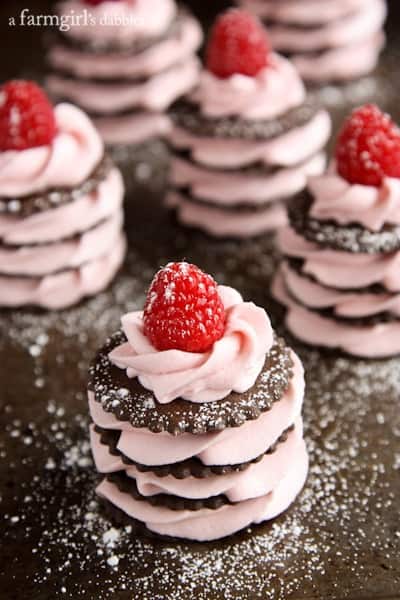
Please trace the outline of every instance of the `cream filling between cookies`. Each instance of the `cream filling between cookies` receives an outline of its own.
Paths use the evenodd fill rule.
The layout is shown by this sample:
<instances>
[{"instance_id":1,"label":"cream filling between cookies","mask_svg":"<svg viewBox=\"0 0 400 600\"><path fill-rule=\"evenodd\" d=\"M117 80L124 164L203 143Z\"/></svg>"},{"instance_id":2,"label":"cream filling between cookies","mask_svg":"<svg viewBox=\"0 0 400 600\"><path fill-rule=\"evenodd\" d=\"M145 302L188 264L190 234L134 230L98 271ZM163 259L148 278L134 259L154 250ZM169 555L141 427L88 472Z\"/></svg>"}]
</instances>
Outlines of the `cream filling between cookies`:
<instances>
[{"instance_id":1,"label":"cream filling between cookies","mask_svg":"<svg viewBox=\"0 0 400 600\"><path fill-rule=\"evenodd\" d=\"M217 509L201 509L196 511L182 510L177 511L133 499L130 495L119 491L115 485L105 480L97 487L97 493L111 502L130 516L141 521L151 530L160 534L200 541L208 541L229 535L253 523L258 523L275 517L288 508L303 487L308 472L308 456L304 447L294 458L289 470L273 491L266 495L233 504L223 506Z\"/></svg>"},{"instance_id":2,"label":"cream filling between cookies","mask_svg":"<svg viewBox=\"0 0 400 600\"><path fill-rule=\"evenodd\" d=\"M59 241L90 229L105 219L109 218L119 211L122 205L124 189L121 173L116 169L112 169L104 181L100 183L96 189L91 192L63 205L22 218L17 216L0 214L0 239L3 244L15 245L32 244L41 244Z\"/></svg>"}]
</instances>

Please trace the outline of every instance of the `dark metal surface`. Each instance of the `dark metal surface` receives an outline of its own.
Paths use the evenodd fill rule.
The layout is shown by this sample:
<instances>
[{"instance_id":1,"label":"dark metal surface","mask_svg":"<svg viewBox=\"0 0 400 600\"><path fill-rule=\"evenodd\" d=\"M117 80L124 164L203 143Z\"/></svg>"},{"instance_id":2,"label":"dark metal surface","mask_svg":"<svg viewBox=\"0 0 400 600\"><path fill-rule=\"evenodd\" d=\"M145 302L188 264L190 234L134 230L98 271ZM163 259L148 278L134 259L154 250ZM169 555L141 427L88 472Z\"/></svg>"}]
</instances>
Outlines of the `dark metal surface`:
<instances>
[{"instance_id":1,"label":"dark metal surface","mask_svg":"<svg viewBox=\"0 0 400 600\"><path fill-rule=\"evenodd\" d=\"M172 544L135 539L127 527L115 527L103 513L93 493L96 478L89 451L85 391L88 365L94 352L117 327L121 313L142 305L145 289L156 267L170 259L186 257L213 273L220 281L233 285L269 311L276 326L280 328L282 314L269 298L268 287L277 259L271 238L241 242L213 242L198 233L182 231L159 206L165 183L165 151L155 143L136 153L135 184L126 201L130 253L124 269L110 290L70 311L54 314L20 311L0 312L0 507L1 529L0 554L0 599L12 600L65 598L171 600L224 598L285 600L380 599L400 598L400 360L370 361L353 360L296 346L305 362L308 383L305 404L305 434L312 462L307 486L294 506L279 519L228 540L211 544ZM400 117L397 96L399 70L395 36L376 76L344 90L329 87L322 95L338 122L351 105L373 98ZM26 31L4 29L0 67L4 78L23 72L38 72L41 30ZM20 11L20 2L1 3L2 23L9 13ZM196 2L204 10L206 3Z\"/></svg>"}]
</instances>

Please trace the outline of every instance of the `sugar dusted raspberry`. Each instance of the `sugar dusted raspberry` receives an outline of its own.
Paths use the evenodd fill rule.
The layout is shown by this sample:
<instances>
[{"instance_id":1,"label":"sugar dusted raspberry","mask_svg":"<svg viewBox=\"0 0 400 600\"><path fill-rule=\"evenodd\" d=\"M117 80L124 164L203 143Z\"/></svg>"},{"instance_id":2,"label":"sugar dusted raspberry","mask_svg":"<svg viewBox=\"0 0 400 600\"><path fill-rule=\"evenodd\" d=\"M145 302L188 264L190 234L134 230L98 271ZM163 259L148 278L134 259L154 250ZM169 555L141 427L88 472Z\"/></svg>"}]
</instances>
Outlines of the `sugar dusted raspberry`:
<instances>
[{"instance_id":1,"label":"sugar dusted raspberry","mask_svg":"<svg viewBox=\"0 0 400 600\"><path fill-rule=\"evenodd\" d=\"M373 186L380 186L385 176L400 178L400 130L388 115L384 113L375 105L367 104L354 111L345 122L338 138L336 149L337 172L345 179L351 183Z\"/></svg>"},{"instance_id":2,"label":"sugar dusted raspberry","mask_svg":"<svg viewBox=\"0 0 400 600\"><path fill-rule=\"evenodd\" d=\"M15 80L4 84L0 89L0 151L15 150L23 150L50 144L56 133L56 126L53 108L46 95L40 87L34 82L21 80Z\"/></svg>"},{"instance_id":3,"label":"sugar dusted raspberry","mask_svg":"<svg viewBox=\"0 0 400 600\"><path fill-rule=\"evenodd\" d=\"M221 15L216 21L212 29L206 52L206 63L207 69L220 78L227 78L236 73L251 76L257 75L268 63L268 56L270 48L266 32L260 21L255 17L243 10L231 9Z\"/></svg>"},{"instance_id":4,"label":"sugar dusted raspberry","mask_svg":"<svg viewBox=\"0 0 400 600\"><path fill-rule=\"evenodd\" d=\"M161 350L176 349L191 352L206 352L223 335L225 326L225 310L219 294L217 285L213 278L194 265L186 262L177 262L168 264L156 274L149 288L144 310L144 332L156 349Z\"/></svg>"}]
</instances>

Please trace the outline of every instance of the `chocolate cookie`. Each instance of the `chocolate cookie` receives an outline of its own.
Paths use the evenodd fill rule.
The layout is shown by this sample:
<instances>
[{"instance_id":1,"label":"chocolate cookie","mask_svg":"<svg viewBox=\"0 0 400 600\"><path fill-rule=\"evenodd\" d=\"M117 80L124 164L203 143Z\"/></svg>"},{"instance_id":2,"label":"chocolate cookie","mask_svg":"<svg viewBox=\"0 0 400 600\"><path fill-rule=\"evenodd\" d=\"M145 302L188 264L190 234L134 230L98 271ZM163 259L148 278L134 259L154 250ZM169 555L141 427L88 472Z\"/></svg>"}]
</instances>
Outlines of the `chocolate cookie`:
<instances>
[{"instance_id":1,"label":"chocolate cookie","mask_svg":"<svg viewBox=\"0 0 400 600\"><path fill-rule=\"evenodd\" d=\"M287 441L289 435L294 429L294 424L284 431L274 444L267 449L264 453L249 461L238 464L228 465L204 465L196 456L176 463L158 466L150 466L141 464L126 457L117 447L120 436L120 431L103 429L95 425L94 429L99 436L100 442L108 447L110 454L114 456L119 456L124 463L128 466L134 465L140 472L151 472L162 478L170 475L178 479L183 479L189 477L193 477L202 479L212 475L224 475L243 471L253 464L257 463L267 455L273 454L277 449L279 445Z\"/></svg>"},{"instance_id":2,"label":"chocolate cookie","mask_svg":"<svg viewBox=\"0 0 400 600\"><path fill-rule=\"evenodd\" d=\"M110 337L106 344L99 352L89 372L89 388L104 410L113 414L118 420L130 422L133 427L145 428L155 433L166 431L174 435L187 432L198 434L215 431L220 431L227 427L239 427L249 420L256 420L262 413L271 409L274 403L279 401L287 390L293 374L292 369L293 365L290 350L281 338L276 338L272 348L266 357L264 367L251 389L244 393L232 392L222 400L205 403L193 403L180 398L168 404L159 404L151 392L142 387L137 378L128 378L125 371L113 365L107 356L115 347L127 341L125 335L119 331Z\"/></svg>"},{"instance_id":3,"label":"chocolate cookie","mask_svg":"<svg viewBox=\"0 0 400 600\"><path fill-rule=\"evenodd\" d=\"M316 243L323 248L327 248L352 253L365 253L369 254L390 253L400 250L400 227L395 225L386 225L378 232L374 232L356 224L340 225L332 220L326 221L321 221L309 216L313 198L309 191L303 191L297 195L289 205L289 220L295 231L309 241Z\"/></svg>"},{"instance_id":4,"label":"chocolate cookie","mask_svg":"<svg viewBox=\"0 0 400 600\"><path fill-rule=\"evenodd\" d=\"M171 117L176 125L199 137L254 140L267 140L275 138L290 131L295 128L303 126L309 122L318 112L319 106L317 102L309 98L305 103L288 111L284 114L267 120L248 120L235 117L212 118L203 115L195 104L185 100L178 101L171 109Z\"/></svg>"},{"instance_id":5,"label":"chocolate cookie","mask_svg":"<svg viewBox=\"0 0 400 600\"><path fill-rule=\"evenodd\" d=\"M106 479L115 485L120 491L129 495L136 500L146 502L154 506L160 506L175 511L196 511L204 509L208 509L215 510L227 504L234 504L223 494L202 499L190 499L165 493L162 493L149 496L143 496L138 490L135 479L130 477L124 472L115 472L106 475Z\"/></svg>"}]
</instances>

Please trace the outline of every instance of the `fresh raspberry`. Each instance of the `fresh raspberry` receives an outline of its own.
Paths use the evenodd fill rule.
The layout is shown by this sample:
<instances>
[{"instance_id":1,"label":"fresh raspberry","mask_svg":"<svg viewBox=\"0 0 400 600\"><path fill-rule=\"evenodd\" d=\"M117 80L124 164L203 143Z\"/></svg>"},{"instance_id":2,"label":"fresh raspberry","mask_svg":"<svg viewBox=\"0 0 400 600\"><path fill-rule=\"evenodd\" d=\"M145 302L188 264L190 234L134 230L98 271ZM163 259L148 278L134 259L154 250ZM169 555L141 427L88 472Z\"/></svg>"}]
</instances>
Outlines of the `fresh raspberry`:
<instances>
[{"instance_id":1,"label":"fresh raspberry","mask_svg":"<svg viewBox=\"0 0 400 600\"><path fill-rule=\"evenodd\" d=\"M207 69L220 78L226 78L238 73L249 76L256 76L260 70L267 66L270 47L265 29L257 18L242 10L232 9L222 14L216 21L212 29L206 52L206 61Z\"/></svg>"},{"instance_id":2,"label":"fresh raspberry","mask_svg":"<svg viewBox=\"0 0 400 600\"><path fill-rule=\"evenodd\" d=\"M345 179L351 183L380 187L384 176L400 178L400 131L389 115L385 114L375 105L367 104L355 110L345 122L338 138L336 149L337 172Z\"/></svg>"},{"instance_id":3,"label":"fresh raspberry","mask_svg":"<svg viewBox=\"0 0 400 600\"><path fill-rule=\"evenodd\" d=\"M186 262L177 262L168 264L156 274L149 288L144 310L144 332L156 349L161 350L176 349L191 352L205 352L210 349L214 342L221 338L224 332L225 324L225 310L218 292L217 284L211 276L205 273L196 266Z\"/></svg>"},{"instance_id":4,"label":"fresh raspberry","mask_svg":"<svg viewBox=\"0 0 400 600\"><path fill-rule=\"evenodd\" d=\"M56 125L53 108L43 90L35 82L20 80L15 80L4 84L0 89L0 151L15 150L22 150L50 144L56 134Z\"/></svg>"}]
</instances>

